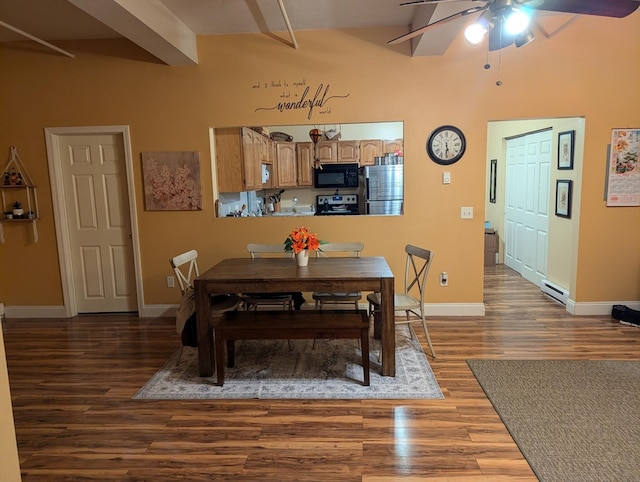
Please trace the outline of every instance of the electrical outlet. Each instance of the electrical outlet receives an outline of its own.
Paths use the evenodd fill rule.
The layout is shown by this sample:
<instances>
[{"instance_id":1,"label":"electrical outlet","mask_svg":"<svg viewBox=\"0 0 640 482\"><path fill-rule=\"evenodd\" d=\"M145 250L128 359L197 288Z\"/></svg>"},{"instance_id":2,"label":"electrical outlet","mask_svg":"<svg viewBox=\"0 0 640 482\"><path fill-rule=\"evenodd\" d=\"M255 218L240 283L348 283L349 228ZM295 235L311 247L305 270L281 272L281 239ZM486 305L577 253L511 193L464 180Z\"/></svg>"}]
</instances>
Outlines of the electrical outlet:
<instances>
[{"instance_id":1,"label":"electrical outlet","mask_svg":"<svg viewBox=\"0 0 640 482\"><path fill-rule=\"evenodd\" d=\"M175 287L175 280L173 276L167 276L167 286L168 288L172 288Z\"/></svg>"},{"instance_id":2,"label":"electrical outlet","mask_svg":"<svg viewBox=\"0 0 640 482\"><path fill-rule=\"evenodd\" d=\"M446 272L442 272L440 275L440 286L448 286L448 273Z\"/></svg>"},{"instance_id":3,"label":"electrical outlet","mask_svg":"<svg viewBox=\"0 0 640 482\"><path fill-rule=\"evenodd\" d=\"M473 207L461 207L461 216L460 214L461 219L472 219L473 217Z\"/></svg>"}]
</instances>

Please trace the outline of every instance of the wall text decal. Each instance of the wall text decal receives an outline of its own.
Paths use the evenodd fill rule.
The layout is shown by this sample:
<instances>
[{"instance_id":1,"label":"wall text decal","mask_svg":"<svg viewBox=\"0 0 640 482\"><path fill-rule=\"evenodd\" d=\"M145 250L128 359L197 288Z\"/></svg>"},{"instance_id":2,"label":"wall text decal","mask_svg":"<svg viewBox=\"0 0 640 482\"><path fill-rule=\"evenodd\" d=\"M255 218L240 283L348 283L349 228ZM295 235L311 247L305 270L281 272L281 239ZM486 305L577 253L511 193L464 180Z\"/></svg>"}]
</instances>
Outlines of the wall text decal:
<instances>
[{"instance_id":1,"label":"wall text decal","mask_svg":"<svg viewBox=\"0 0 640 482\"><path fill-rule=\"evenodd\" d=\"M335 95L329 95L330 85L321 83L317 87L314 94L310 96L311 88L307 83L306 79L291 82L279 80L261 83L261 81L251 86L254 89L269 89L271 88L280 89L279 100L273 105L269 107L259 107L255 109L256 112L262 110L275 110L282 112L293 110L308 110L307 119L310 120L315 112L320 115L331 114L331 108L327 105L330 100L338 98L347 98L351 94ZM303 89L301 93L299 91Z\"/></svg>"}]
</instances>

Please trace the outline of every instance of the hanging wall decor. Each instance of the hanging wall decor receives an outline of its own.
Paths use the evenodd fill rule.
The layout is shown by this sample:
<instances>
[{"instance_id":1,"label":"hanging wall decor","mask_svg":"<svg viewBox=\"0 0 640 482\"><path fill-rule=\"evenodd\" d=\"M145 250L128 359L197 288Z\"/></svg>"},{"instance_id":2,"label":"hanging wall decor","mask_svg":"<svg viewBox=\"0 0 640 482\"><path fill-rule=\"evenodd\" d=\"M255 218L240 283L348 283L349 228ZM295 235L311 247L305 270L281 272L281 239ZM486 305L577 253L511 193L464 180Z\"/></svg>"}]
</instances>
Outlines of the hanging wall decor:
<instances>
[{"instance_id":1,"label":"hanging wall decor","mask_svg":"<svg viewBox=\"0 0 640 482\"><path fill-rule=\"evenodd\" d=\"M555 215L560 217L571 218L572 190L572 180L556 180L556 196Z\"/></svg>"},{"instance_id":2,"label":"hanging wall decor","mask_svg":"<svg viewBox=\"0 0 640 482\"><path fill-rule=\"evenodd\" d=\"M496 203L497 176L497 159L491 159L490 164L490 176L489 195L489 199L490 203Z\"/></svg>"},{"instance_id":3,"label":"hanging wall decor","mask_svg":"<svg viewBox=\"0 0 640 482\"><path fill-rule=\"evenodd\" d=\"M200 178L199 153L190 151L181 152L142 152L142 165L145 201L145 208L150 211L159 210L190 211L202 209L202 200Z\"/></svg>"},{"instance_id":4,"label":"hanging wall decor","mask_svg":"<svg viewBox=\"0 0 640 482\"><path fill-rule=\"evenodd\" d=\"M558 153L557 168L560 170L569 170L573 169L574 157L574 137L575 131L571 129L570 131L560 132L558 135Z\"/></svg>"},{"instance_id":5,"label":"hanging wall decor","mask_svg":"<svg viewBox=\"0 0 640 482\"><path fill-rule=\"evenodd\" d=\"M609 152L606 193L607 206L640 206L640 163L639 159L640 143L640 129L612 129L611 147Z\"/></svg>"},{"instance_id":6,"label":"hanging wall decor","mask_svg":"<svg viewBox=\"0 0 640 482\"><path fill-rule=\"evenodd\" d=\"M33 233L33 239L37 244L38 240L37 220L39 215L36 186L32 181L20 157L16 146L11 146L8 162L2 171L2 180L0 183L0 191L3 208L2 216L0 216L0 243L5 243L3 221L14 223L26 222L31 225Z\"/></svg>"}]
</instances>

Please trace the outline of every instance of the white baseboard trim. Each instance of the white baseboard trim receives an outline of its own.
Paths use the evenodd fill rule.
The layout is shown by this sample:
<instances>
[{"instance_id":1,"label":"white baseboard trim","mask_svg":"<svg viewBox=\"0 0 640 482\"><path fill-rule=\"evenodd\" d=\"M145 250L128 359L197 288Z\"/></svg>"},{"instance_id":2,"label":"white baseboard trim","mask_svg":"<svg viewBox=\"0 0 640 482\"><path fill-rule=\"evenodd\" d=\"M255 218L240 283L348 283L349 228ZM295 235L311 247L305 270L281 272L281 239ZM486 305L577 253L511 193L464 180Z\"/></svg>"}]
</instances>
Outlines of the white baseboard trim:
<instances>
[{"instance_id":1,"label":"white baseboard trim","mask_svg":"<svg viewBox=\"0 0 640 482\"><path fill-rule=\"evenodd\" d=\"M580 316L597 315L611 315L613 305L625 305L630 308L635 309L640 309L640 301L618 301L596 302L579 302L577 303L572 301L571 304L567 303L567 311L572 314Z\"/></svg>"},{"instance_id":2,"label":"white baseboard trim","mask_svg":"<svg viewBox=\"0 0 640 482\"><path fill-rule=\"evenodd\" d=\"M64 306L5 306L5 318L69 318L68 313Z\"/></svg>"}]
</instances>

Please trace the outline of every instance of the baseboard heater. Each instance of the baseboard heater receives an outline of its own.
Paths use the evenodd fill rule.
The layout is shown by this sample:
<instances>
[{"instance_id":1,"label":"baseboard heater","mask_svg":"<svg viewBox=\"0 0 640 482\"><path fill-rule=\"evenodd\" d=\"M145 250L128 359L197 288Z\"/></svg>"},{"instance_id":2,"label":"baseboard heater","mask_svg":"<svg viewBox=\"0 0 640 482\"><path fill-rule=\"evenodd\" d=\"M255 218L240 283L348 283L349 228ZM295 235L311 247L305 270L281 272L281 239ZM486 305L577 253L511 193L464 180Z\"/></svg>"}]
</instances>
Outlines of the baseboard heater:
<instances>
[{"instance_id":1,"label":"baseboard heater","mask_svg":"<svg viewBox=\"0 0 640 482\"><path fill-rule=\"evenodd\" d=\"M568 300L569 291L565 289L556 284L545 279L540 281L540 287L542 292L547 296L557 302L565 306Z\"/></svg>"}]
</instances>

